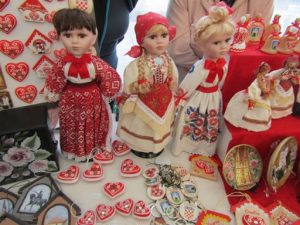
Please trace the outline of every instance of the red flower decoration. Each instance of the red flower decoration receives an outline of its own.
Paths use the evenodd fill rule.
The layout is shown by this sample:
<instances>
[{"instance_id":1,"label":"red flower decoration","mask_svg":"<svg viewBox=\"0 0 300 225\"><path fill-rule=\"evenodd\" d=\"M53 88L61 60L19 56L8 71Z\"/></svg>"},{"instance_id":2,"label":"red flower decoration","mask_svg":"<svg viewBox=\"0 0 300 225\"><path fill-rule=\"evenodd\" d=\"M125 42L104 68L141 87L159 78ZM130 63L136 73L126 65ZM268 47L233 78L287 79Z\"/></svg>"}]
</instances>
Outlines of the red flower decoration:
<instances>
[{"instance_id":1,"label":"red flower decoration","mask_svg":"<svg viewBox=\"0 0 300 225\"><path fill-rule=\"evenodd\" d=\"M211 116L212 117L217 115L217 111L215 109L211 109L209 112L209 116Z\"/></svg>"}]
</instances>

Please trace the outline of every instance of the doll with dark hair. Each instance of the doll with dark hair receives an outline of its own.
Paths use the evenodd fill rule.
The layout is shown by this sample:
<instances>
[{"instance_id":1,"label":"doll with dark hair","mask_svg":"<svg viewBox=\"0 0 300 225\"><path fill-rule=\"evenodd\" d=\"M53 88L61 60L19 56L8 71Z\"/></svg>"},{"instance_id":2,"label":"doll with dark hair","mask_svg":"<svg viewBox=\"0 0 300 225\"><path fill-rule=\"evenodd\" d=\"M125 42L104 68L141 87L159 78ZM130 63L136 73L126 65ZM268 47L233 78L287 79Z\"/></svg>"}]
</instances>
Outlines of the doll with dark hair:
<instances>
[{"instance_id":1,"label":"doll with dark hair","mask_svg":"<svg viewBox=\"0 0 300 225\"><path fill-rule=\"evenodd\" d=\"M90 54L90 48L94 45L97 35L96 23L93 17L85 12L78 9L60 9L55 15L53 19L53 23L59 37L67 51L67 55L57 61L52 70L47 77L44 92L47 100L51 102L59 102L60 140L62 153L69 158L73 158L77 161L85 161L90 154L93 148L110 149L111 115L108 99L116 95L120 88L121 84L121 79L117 72L105 62L99 58Z\"/></svg>"}]
</instances>

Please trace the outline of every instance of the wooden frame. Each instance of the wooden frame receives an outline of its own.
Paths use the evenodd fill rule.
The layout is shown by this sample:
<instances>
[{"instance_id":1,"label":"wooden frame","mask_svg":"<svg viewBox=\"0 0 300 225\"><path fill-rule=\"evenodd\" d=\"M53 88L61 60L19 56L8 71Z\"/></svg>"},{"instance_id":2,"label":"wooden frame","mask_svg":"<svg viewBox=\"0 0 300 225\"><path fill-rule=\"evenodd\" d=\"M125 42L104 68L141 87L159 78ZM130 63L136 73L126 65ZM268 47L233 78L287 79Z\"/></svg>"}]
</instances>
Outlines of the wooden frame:
<instances>
[{"instance_id":1,"label":"wooden frame","mask_svg":"<svg viewBox=\"0 0 300 225\"><path fill-rule=\"evenodd\" d=\"M0 187L0 217L7 213L10 214L12 213L18 199L18 196L15 194L11 192L4 188Z\"/></svg>"},{"instance_id":2,"label":"wooden frame","mask_svg":"<svg viewBox=\"0 0 300 225\"><path fill-rule=\"evenodd\" d=\"M81 215L81 210L78 205L74 204L74 202L62 192L60 191L45 205L37 212L37 225L52 224L60 223L66 225L76 225L77 217Z\"/></svg>"},{"instance_id":3,"label":"wooden frame","mask_svg":"<svg viewBox=\"0 0 300 225\"><path fill-rule=\"evenodd\" d=\"M28 225L30 224L26 223L23 221L10 214L6 213L8 214L6 214L2 217L0 217L0 225Z\"/></svg>"},{"instance_id":4,"label":"wooden frame","mask_svg":"<svg viewBox=\"0 0 300 225\"><path fill-rule=\"evenodd\" d=\"M37 211L45 205L51 200L54 195L58 193L60 189L52 177L49 174L36 179L19 189L18 194L19 192L20 196L14 208L13 215L19 218L22 218L23 221L31 222L35 220Z\"/></svg>"}]
</instances>

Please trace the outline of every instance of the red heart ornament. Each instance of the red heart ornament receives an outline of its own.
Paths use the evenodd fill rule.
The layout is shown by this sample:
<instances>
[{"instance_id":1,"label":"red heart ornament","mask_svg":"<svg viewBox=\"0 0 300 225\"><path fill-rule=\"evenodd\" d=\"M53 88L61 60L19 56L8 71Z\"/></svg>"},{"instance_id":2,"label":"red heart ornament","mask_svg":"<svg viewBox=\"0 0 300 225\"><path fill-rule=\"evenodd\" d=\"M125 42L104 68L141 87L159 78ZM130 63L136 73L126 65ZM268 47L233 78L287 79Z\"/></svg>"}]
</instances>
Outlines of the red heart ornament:
<instances>
[{"instance_id":1,"label":"red heart ornament","mask_svg":"<svg viewBox=\"0 0 300 225\"><path fill-rule=\"evenodd\" d=\"M100 180L104 177L103 170L103 166L102 168L101 164L97 163L93 163L90 169L85 170L83 174L82 173L82 178L87 181L96 181Z\"/></svg>"},{"instance_id":2,"label":"red heart ornament","mask_svg":"<svg viewBox=\"0 0 300 225\"><path fill-rule=\"evenodd\" d=\"M98 163L107 164L112 163L114 160L114 156L112 152L105 150L101 149L99 153L95 154L93 158L93 161Z\"/></svg>"},{"instance_id":3,"label":"red heart ornament","mask_svg":"<svg viewBox=\"0 0 300 225\"><path fill-rule=\"evenodd\" d=\"M129 145L128 147L126 143L125 145L125 143L118 140L114 140L112 144L114 154L117 156L121 156L126 154L126 153L130 152L130 150Z\"/></svg>"},{"instance_id":4,"label":"red heart ornament","mask_svg":"<svg viewBox=\"0 0 300 225\"><path fill-rule=\"evenodd\" d=\"M54 50L54 52L53 52L55 57L58 58L63 58L65 55L66 57L67 51L65 48L61 48L63 49Z\"/></svg>"},{"instance_id":5,"label":"red heart ornament","mask_svg":"<svg viewBox=\"0 0 300 225\"><path fill-rule=\"evenodd\" d=\"M58 36L56 31L54 30L48 32L48 37L53 40L58 40Z\"/></svg>"},{"instance_id":6,"label":"red heart ornament","mask_svg":"<svg viewBox=\"0 0 300 225\"><path fill-rule=\"evenodd\" d=\"M153 112L159 117L163 117L168 109L172 99L172 93L167 84L154 84L149 92L145 94L140 94L139 97L144 104Z\"/></svg>"},{"instance_id":7,"label":"red heart ornament","mask_svg":"<svg viewBox=\"0 0 300 225\"><path fill-rule=\"evenodd\" d=\"M97 218L101 221L99 222L103 222L109 220L115 213L115 208L112 206L107 206L103 204L99 204L96 208L96 210Z\"/></svg>"},{"instance_id":8,"label":"red heart ornament","mask_svg":"<svg viewBox=\"0 0 300 225\"><path fill-rule=\"evenodd\" d=\"M149 208L149 207L146 206L145 202L140 200L140 201L137 202L134 207L133 216L139 219L149 219L151 214L151 212Z\"/></svg>"},{"instance_id":9,"label":"red heart ornament","mask_svg":"<svg viewBox=\"0 0 300 225\"><path fill-rule=\"evenodd\" d=\"M10 0L1 0L0 3L0 11L1 11L9 4Z\"/></svg>"},{"instance_id":10,"label":"red heart ornament","mask_svg":"<svg viewBox=\"0 0 300 225\"><path fill-rule=\"evenodd\" d=\"M18 87L15 89L15 93L18 98L23 101L27 103L32 103L36 97L37 95L37 88L33 85L27 85L29 86L22 87Z\"/></svg>"},{"instance_id":11,"label":"red heart ornament","mask_svg":"<svg viewBox=\"0 0 300 225\"><path fill-rule=\"evenodd\" d=\"M77 220L77 225L94 225L96 222L96 216L94 211L90 210L86 211L82 217Z\"/></svg>"},{"instance_id":12,"label":"red heart ornament","mask_svg":"<svg viewBox=\"0 0 300 225\"><path fill-rule=\"evenodd\" d=\"M79 178L80 173L79 172L79 167L75 165L71 165L67 170L62 171L57 174L57 180L62 183L66 183L69 184L77 182Z\"/></svg>"},{"instance_id":13,"label":"red heart ornament","mask_svg":"<svg viewBox=\"0 0 300 225\"><path fill-rule=\"evenodd\" d=\"M53 18L55 13L57 12L55 11L51 11L51 12L45 15L45 19L48 23L52 23Z\"/></svg>"},{"instance_id":14,"label":"red heart ornament","mask_svg":"<svg viewBox=\"0 0 300 225\"><path fill-rule=\"evenodd\" d=\"M133 207L134 203L133 205L133 200L130 198L127 199L116 203L115 206L116 211L122 215L127 216L131 214Z\"/></svg>"},{"instance_id":15,"label":"red heart ornament","mask_svg":"<svg viewBox=\"0 0 300 225\"><path fill-rule=\"evenodd\" d=\"M261 217L249 215L250 214L247 214L242 217L242 221L244 225L266 225L266 222Z\"/></svg>"},{"instance_id":16,"label":"red heart ornament","mask_svg":"<svg viewBox=\"0 0 300 225\"><path fill-rule=\"evenodd\" d=\"M11 14L7 14L3 16L0 15L0 30L7 34L8 34L14 29L17 24L17 20L15 16Z\"/></svg>"},{"instance_id":17,"label":"red heart ornament","mask_svg":"<svg viewBox=\"0 0 300 225\"><path fill-rule=\"evenodd\" d=\"M14 59L22 53L24 49L24 46L22 42L18 40L9 41L5 40L1 40L0 43L0 51L4 54L11 58L12 59Z\"/></svg>"},{"instance_id":18,"label":"red heart ornament","mask_svg":"<svg viewBox=\"0 0 300 225\"><path fill-rule=\"evenodd\" d=\"M17 63L10 63L6 64L5 68L7 73L14 79L20 82L24 80L27 76L29 71L29 66L24 62L21 62Z\"/></svg>"},{"instance_id":19,"label":"red heart ornament","mask_svg":"<svg viewBox=\"0 0 300 225\"><path fill-rule=\"evenodd\" d=\"M112 199L115 198L120 195L125 191L125 187L124 183L120 182L109 182L104 185L104 193L109 197Z\"/></svg>"},{"instance_id":20,"label":"red heart ornament","mask_svg":"<svg viewBox=\"0 0 300 225\"><path fill-rule=\"evenodd\" d=\"M141 171L141 167L133 163L134 162L130 159L126 159L122 162L121 167L120 175L126 177L135 177L139 175L140 175Z\"/></svg>"}]
</instances>

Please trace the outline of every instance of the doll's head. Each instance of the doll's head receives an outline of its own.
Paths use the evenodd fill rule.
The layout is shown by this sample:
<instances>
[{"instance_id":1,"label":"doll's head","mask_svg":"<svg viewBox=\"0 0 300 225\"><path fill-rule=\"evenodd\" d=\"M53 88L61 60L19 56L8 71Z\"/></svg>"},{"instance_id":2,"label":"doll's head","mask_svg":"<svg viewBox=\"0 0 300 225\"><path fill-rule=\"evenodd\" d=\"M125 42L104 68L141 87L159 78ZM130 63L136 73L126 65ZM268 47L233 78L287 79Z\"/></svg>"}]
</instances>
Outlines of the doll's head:
<instances>
[{"instance_id":1,"label":"doll's head","mask_svg":"<svg viewBox=\"0 0 300 225\"><path fill-rule=\"evenodd\" d=\"M219 57L215 55L211 55L210 47L209 43L211 42L212 46L215 45L219 44L224 41L226 44L225 48L219 49L218 51L222 51L222 55L228 52L230 47L230 42L235 30L235 24L231 17L231 11L223 4L218 4L211 7L210 8L207 16L205 16L199 19L194 26L195 30L194 35L194 39L205 56L212 58Z\"/></svg>"},{"instance_id":2,"label":"doll's head","mask_svg":"<svg viewBox=\"0 0 300 225\"><path fill-rule=\"evenodd\" d=\"M284 67L287 69L296 69L299 65L299 57L296 55L291 55L293 56L289 56L284 62Z\"/></svg>"},{"instance_id":3,"label":"doll's head","mask_svg":"<svg viewBox=\"0 0 300 225\"><path fill-rule=\"evenodd\" d=\"M59 37L67 51L75 56L79 57L86 53L90 52L90 49L94 44L96 40L96 36L97 32L95 19L89 14L81 10L75 8L73 9L65 9L60 10L56 12L53 18L53 23Z\"/></svg>"}]
</instances>

